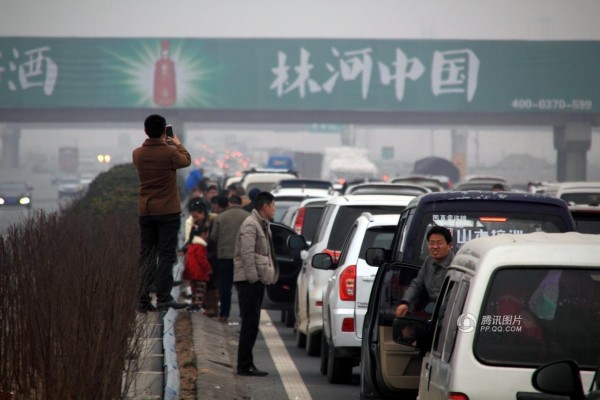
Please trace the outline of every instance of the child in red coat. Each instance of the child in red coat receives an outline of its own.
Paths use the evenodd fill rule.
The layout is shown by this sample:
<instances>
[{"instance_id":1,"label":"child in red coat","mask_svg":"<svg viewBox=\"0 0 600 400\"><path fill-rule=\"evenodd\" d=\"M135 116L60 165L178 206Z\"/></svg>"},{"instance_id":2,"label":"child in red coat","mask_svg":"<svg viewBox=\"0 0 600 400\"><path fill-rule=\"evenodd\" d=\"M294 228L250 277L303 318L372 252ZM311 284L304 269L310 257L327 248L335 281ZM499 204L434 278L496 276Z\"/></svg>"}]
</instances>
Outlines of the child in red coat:
<instances>
[{"instance_id":1,"label":"child in red coat","mask_svg":"<svg viewBox=\"0 0 600 400\"><path fill-rule=\"evenodd\" d=\"M189 309L192 312L201 312L204 299L204 294L206 290L206 283L209 280L212 269L207 257L207 242L209 235L208 225L202 224L193 227L190 236L190 240L186 251L185 266L183 274L183 279L190 281L190 286L192 289L192 303Z\"/></svg>"}]
</instances>

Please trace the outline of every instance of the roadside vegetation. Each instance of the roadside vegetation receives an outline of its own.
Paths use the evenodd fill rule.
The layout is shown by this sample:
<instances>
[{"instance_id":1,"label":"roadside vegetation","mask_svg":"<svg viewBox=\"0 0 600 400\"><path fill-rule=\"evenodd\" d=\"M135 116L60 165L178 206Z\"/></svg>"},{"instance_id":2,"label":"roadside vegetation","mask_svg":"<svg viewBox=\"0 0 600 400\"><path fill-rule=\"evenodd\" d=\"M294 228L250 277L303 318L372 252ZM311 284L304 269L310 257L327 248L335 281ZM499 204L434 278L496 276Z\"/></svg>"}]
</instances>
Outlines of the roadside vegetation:
<instances>
[{"instance_id":1,"label":"roadside vegetation","mask_svg":"<svg viewBox=\"0 0 600 400\"><path fill-rule=\"evenodd\" d=\"M136 202L138 179L133 165L120 165L102 174L91 183L87 194L56 213L36 212L20 224L11 226L0 242L0 399L122 399L127 391L135 354L139 354L142 332L136 320L139 280L137 260L139 246Z\"/></svg>"}]
</instances>

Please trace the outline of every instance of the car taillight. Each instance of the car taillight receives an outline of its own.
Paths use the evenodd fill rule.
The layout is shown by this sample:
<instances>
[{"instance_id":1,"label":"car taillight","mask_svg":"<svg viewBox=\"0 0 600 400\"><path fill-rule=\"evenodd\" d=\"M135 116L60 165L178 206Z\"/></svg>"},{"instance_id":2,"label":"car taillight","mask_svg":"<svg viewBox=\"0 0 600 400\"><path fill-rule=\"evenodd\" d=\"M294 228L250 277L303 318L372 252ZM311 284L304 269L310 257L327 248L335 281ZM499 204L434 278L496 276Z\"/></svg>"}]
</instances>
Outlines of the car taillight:
<instances>
[{"instance_id":1,"label":"car taillight","mask_svg":"<svg viewBox=\"0 0 600 400\"><path fill-rule=\"evenodd\" d=\"M344 318L342 322L342 332L354 332L354 319L352 318Z\"/></svg>"},{"instance_id":2,"label":"car taillight","mask_svg":"<svg viewBox=\"0 0 600 400\"><path fill-rule=\"evenodd\" d=\"M326 249L321 252L331 256L333 263L333 264L337 264L339 260L339 258L341 251L339 250L334 250Z\"/></svg>"},{"instance_id":3,"label":"car taillight","mask_svg":"<svg viewBox=\"0 0 600 400\"><path fill-rule=\"evenodd\" d=\"M356 265L350 265L344 269L340 275L339 281L339 285L340 299L344 301L355 301L356 297Z\"/></svg>"},{"instance_id":4,"label":"car taillight","mask_svg":"<svg viewBox=\"0 0 600 400\"><path fill-rule=\"evenodd\" d=\"M303 208L299 208L296 219L294 225L294 230L298 235L302 234L302 229L304 221L306 209L305 207L301 207Z\"/></svg>"},{"instance_id":5,"label":"car taillight","mask_svg":"<svg viewBox=\"0 0 600 400\"><path fill-rule=\"evenodd\" d=\"M469 400L469 398L466 394L462 393L458 393L452 392L448 394L448 400Z\"/></svg>"}]
</instances>

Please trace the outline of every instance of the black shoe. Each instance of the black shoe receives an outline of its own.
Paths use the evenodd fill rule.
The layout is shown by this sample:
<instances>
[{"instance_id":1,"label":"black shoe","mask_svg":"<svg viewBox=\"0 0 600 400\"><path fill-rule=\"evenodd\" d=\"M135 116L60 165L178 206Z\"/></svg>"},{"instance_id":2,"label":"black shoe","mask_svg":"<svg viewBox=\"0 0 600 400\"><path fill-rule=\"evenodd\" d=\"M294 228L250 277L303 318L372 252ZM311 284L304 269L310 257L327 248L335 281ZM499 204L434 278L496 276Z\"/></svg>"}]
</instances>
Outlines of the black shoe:
<instances>
[{"instance_id":1,"label":"black shoe","mask_svg":"<svg viewBox=\"0 0 600 400\"><path fill-rule=\"evenodd\" d=\"M156 307L158 311L166 311L170 308L177 309L181 309L189 307L189 303L177 303L176 301L172 300L171 301L165 302L161 302L157 303L157 307Z\"/></svg>"},{"instance_id":2,"label":"black shoe","mask_svg":"<svg viewBox=\"0 0 600 400\"><path fill-rule=\"evenodd\" d=\"M238 368L237 371L237 375L244 376L264 376L268 375L268 373L264 371L262 371L253 366L253 367L248 368L246 369L242 369Z\"/></svg>"},{"instance_id":3,"label":"black shoe","mask_svg":"<svg viewBox=\"0 0 600 400\"><path fill-rule=\"evenodd\" d=\"M141 313L152 312L156 312L157 310L157 308L153 305L150 303L141 303L143 304L139 304L137 308L137 311Z\"/></svg>"}]
</instances>

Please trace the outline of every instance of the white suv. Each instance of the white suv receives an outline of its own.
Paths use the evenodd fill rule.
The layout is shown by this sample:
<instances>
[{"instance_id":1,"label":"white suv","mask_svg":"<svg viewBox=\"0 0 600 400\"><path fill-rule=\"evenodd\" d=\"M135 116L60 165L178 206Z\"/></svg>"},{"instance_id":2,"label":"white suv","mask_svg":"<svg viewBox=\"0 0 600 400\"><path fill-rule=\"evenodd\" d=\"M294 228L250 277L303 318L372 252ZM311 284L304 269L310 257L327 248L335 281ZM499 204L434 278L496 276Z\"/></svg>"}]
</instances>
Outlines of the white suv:
<instances>
[{"instance_id":1,"label":"white suv","mask_svg":"<svg viewBox=\"0 0 600 400\"><path fill-rule=\"evenodd\" d=\"M321 349L321 333L323 324L322 315L322 305L323 293L329 279L334 271L326 271L313 268L312 259L315 254L322 253L330 254L336 263L345 238L355 220L364 212L369 212L373 214L394 214L402 211L415 196L385 195L358 195L356 196L339 196L331 198L327 203L311 245L306 254L297 281L295 312L296 343L298 347L306 347L306 354L319 357Z\"/></svg>"},{"instance_id":2,"label":"white suv","mask_svg":"<svg viewBox=\"0 0 600 400\"><path fill-rule=\"evenodd\" d=\"M334 263L330 255L321 253L314 256L312 262L314 268L336 271L329 280L323 296L323 329L321 355L321 373L326 374L330 383L344 383L351 380L353 367L359 365L363 324L376 271L365 262L365 251L371 247L390 249L395 230L399 219L399 214L385 215L373 215L365 211L354 223L342 247L338 264Z\"/></svg>"}]
</instances>

